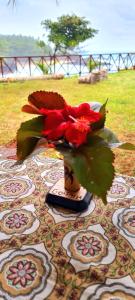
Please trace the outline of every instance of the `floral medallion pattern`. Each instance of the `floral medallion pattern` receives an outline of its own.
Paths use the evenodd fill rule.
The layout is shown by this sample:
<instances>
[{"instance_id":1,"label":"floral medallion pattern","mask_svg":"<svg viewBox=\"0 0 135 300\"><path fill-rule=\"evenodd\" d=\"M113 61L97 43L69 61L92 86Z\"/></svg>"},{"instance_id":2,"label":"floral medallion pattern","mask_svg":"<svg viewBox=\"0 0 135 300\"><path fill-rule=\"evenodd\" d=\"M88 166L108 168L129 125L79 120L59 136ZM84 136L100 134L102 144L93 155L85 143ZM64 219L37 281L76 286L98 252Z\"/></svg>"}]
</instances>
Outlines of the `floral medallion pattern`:
<instances>
[{"instance_id":1,"label":"floral medallion pattern","mask_svg":"<svg viewBox=\"0 0 135 300\"><path fill-rule=\"evenodd\" d=\"M29 286L35 279L37 271L36 265L31 261L30 260L22 259L23 260L19 260L14 263L8 268L7 273L6 279L8 280L8 284L12 286L10 287L16 287L14 288L19 289L23 287L25 287L24 288Z\"/></svg>"},{"instance_id":2,"label":"floral medallion pattern","mask_svg":"<svg viewBox=\"0 0 135 300\"><path fill-rule=\"evenodd\" d=\"M111 188L109 193L108 194L112 195L110 196L115 198L117 197L121 198L127 195L128 194L128 190L126 186L122 183L116 182L114 182Z\"/></svg>"},{"instance_id":3,"label":"floral medallion pattern","mask_svg":"<svg viewBox=\"0 0 135 300\"><path fill-rule=\"evenodd\" d=\"M35 161L38 166L43 165L47 168L48 168L50 167L58 164L60 167L61 163L60 160L51 158L46 158L45 156L37 155L33 157L34 163Z\"/></svg>"},{"instance_id":4,"label":"floral medallion pattern","mask_svg":"<svg viewBox=\"0 0 135 300\"><path fill-rule=\"evenodd\" d=\"M44 157L44 154L38 154L31 158L25 161L25 164L12 167L15 161L15 149L5 149L1 151L0 162L0 300L55 300L59 299L66 300L131 300L135 299L135 265L134 261L135 239L135 179L127 176L121 175L116 176L112 187L108 193L108 203L105 207L102 202L95 196L91 201L88 210L79 213L58 207L54 207L45 203L45 195L56 181L63 177L63 166L62 161L57 159Z\"/></svg>"},{"instance_id":5,"label":"floral medallion pattern","mask_svg":"<svg viewBox=\"0 0 135 300\"><path fill-rule=\"evenodd\" d=\"M90 231L84 232L86 231L79 233L71 238L71 243L69 247L71 252L71 255L75 258L83 262L96 262L100 261L102 257L106 256L108 243L101 235L92 231Z\"/></svg>"},{"instance_id":6,"label":"floral medallion pattern","mask_svg":"<svg viewBox=\"0 0 135 300\"><path fill-rule=\"evenodd\" d=\"M43 178L46 184L49 183L49 185L53 185L55 183L61 178L63 178L64 174L64 169L62 168L55 168L55 169L43 172L41 175Z\"/></svg>"},{"instance_id":7,"label":"floral medallion pattern","mask_svg":"<svg viewBox=\"0 0 135 300\"><path fill-rule=\"evenodd\" d=\"M5 232L6 234L21 233L25 231L27 229L31 227L35 219L35 217L30 211L22 209L23 210L20 210L12 211L4 215L2 220L1 223L1 231Z\"/></svg>"},{"instance_id":8,"label":"floral medallion pattern","mask_svg":"<svg viewBox=\"0 0 135 300\"><path fill-rule=\"evenodd\" d=\"M35 187L34 186L32 182L32 181L27 178L23 177L14 177L14 178L0 182L0 192L1 196L0 201L4 200L10 201L8 200L14 199L20 197L25 197L33 191Z\"/></svg>"},{"instance_id":9,"label":"floral medallion pattern","mask_svg":"<svg viewBox=\"0 0 135 300\"><path fill-rule=\"evenodd\" d=\"M92 265L98 265L102 263L108 264L114 260L116 253L116 251L112 244L109 241L105 235L104 232L103 228L98 224L93 226L89 226L85 231L83 230L78 232L74 231L69 232L64 238L62 243L66 251L67 248L67 252L68 256L72 259L70 259L71 264L75 267L76 271L79 271L87 269ZM113 254L110 253L113 251Z\"/></svg>"},{"instance_id":10,"label":"floral medallion pattern","mask_svg":"<svg viewBox=\"0 0 135 300\"><path fill-rule=\"evenodd\" d=\"M130 276L127 276L122 279L124 280L119 279L116 281L117 280L107 279L107 280L105 284L98 284L91 287L90 285L82 294L81 299L82 300L126 300L131 300L135 299L135 284L133 280L132 280ZM128 281L128 286L127 284Z\"/></svg>"},{"instance_id":11,"label":"floral medallion pattern","mask_svg":"<svg viewBox=\"0 0 135 300\"><path fill-rule=\"evenodd\" d=\"M19 300L25 299L30 300L36 295L37 299L43 299L43 293L45 297L50 292L53 287L53 283L50 282L52 279L56 277L56 273L54 267L50 263L50 256L46 251L42 244L30 248L26 246L22 249L14 251L10 251L10 254L6 253L6 257L2 260L0 264L0 268L2 271L2 275L0 278L0 282L1 286L0 295L6 297L3 299L8 299L6 295L10 295L10 299L21 299ZM36 249L42 249L42 252ZM54 274L52 276L52 270ZM48 288L46 291L46 286Z\"/></svg>"},{"instance_id":12,"label":"floral medallion pattern","mask_svg":"<svg viewBox=\"0 0 135 300\"><path fill-rule=\"evenodd\" d=\"M134 235L135 235L135 208L134 210L126 212L123 216L122 224L123 228L124 228L130 233Z\"/></svg>"},{"instance_id":13,"label":"floral medallion pattern","mask_svg":"<svg viewBox=\"0 0 135 300\"><path fill-rule=\"evenodd\" d=\"M135 249L135 241L134 243L135 235L135 206L130 206L132 207L120 209L116 210L114 214L112 219L114 224L115 225L119 228L120 232L123 236L128 237L128 239L134 249Z\"/></svg>"},{"instance_id":14,"label":"floral medallion pattern","mask_svg":"<svg viewBox=\"0 0 135 300\"><path fill-rule=\"evenodd\" d=\"M17 161L13 160L5 160L1 162L0 163L0 170L2 171L6 171L10 173L11 172L18 172L23 171L26 167L26 165L25 164L21 165L15 165L15 162Z\"/></svg>"},{"instance_id":15,"label":"floral medallion pattern","mask_svg":"<svg viewBox=\"0 0 135 300\"><path fill-rule=\"evenodd\" d=\"M39 226L40 223L36 216L35 211L36 211L34 205L30 204L32 205L27 205L22 207L21 209L13 210L6 210L0 213L0 240L9 239L10 239L13 234L17 236L17 235L24 234L29 234L35 231L36 231Z\"/></svg>"},{"instance_id":16,"label":"floral medallion pattern","mask_svg":"<svg viewBox=\"0 0 135 300\"><path fill-rule=\"evenodd\" d=\"M118 201L116 200L120 199L119 200L128 197L126 198L131 198L135 196L135 191L132 187L131 185L129 188L129 186L126 182L122 177L116 177L114 180L111 188L108 192L108 198L107 196L108 202Z\"/></svg>"},{"instance_id":17,"label":"floral medallion pattern","mask_svg":"<svg viewBox=\"0 0 135 300\"><path fill-rule=\"evenodd\" d=\"M8 179L12 179L12 174L6 172L0 171L0 182L4 181Z\"/></svg>"}]
</instances>

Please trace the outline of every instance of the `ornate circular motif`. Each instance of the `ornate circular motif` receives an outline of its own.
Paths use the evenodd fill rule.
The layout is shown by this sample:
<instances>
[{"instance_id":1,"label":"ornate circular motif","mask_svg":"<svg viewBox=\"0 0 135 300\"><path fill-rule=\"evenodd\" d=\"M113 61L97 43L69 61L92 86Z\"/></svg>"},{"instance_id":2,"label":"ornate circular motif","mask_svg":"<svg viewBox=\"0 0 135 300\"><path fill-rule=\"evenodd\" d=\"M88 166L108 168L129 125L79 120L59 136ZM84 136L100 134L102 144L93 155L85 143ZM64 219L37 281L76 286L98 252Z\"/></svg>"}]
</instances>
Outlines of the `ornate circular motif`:
<instances>
[{"instance_id":1,"label":"ornate circular motif","mask_svg":"<svg viewBox=\"0 0 135 300\"><path fill-rule=\"evenodd\" d=\"M7 199L12 199L24 196L29 190L32 186L32 182L30 180L22 178L13 178L0 183L0 193L2 198Z\"/></svg>"},{"instance_id":2,"label":"ornate circular motif","mask_svg":"<svg viewBox=\"0 0 135 300\"><path fill-rule=\"evenodd\" d=\"M127 279L127 282L128 286L127 286L119 281L119 279L118 278L116 283L116 279L109 279L110 282L114 282L110 284L108 284L104 283L104 284L92 286L94 287L90 286L84 290L84 291L80 299L81 300L91 300L89 299L96 300L131 300L135 299L135 294L134 283L130 278L128 275L127 277L123 277L123 279Z\"/></svg>"},{"instance_id":3,"label":"ornate circular motif","mask_svg":"<svg viewBox=\"0 0 135 300\"><path fill-rule=\"evenodd\" d=\"M63 168L58 170L58 168L56 169L54 169L46 173L47 174L43 176L45 177L43 177L45 181L53 183L57 182L59 179L64 177L64 172Z\"/></svg>"},{"instance_id":4,"label":"ornate circular motif","mask_svg":"<svg viewBox=\"0 0 135 300\"><path fill-rule=\"evenodd\" d=\"M16 161L17 160L6 160L4 161L0 164L0 168L1 170L9 172L20 171L24 170L26 167L26 165L25 164L21 165L14 165Z\"/></svg>"},{"instance_id":5,"label":"ornate circular motif","mask_svg":"<svg viewBox=\"0 0 135 300\"><path fill-rule=\"evenodd\" d=\"M60 163L60 161L53 158L47 158L40 155L41 156L37 155L35 156L33 157L35 158L33 158L35 162L42 164L46 167L50 167L52 164L54 167L55 164Z\"/></svg>"},{"instance_id":6,"label":"ornate circular motif","mask_svg":"<svg viewBox=\"0 0 135 300\"><path fill-rule=\"evenodd\" d=\"M129 300L133 300L135 299L134 296L133 296L130 294L123 291L118 291L120 290L113 292L105 292L100 296L100 300L127 300L125 299Z\"/></svg>"},{"instance_id":7,"label":"ornate circular motif","mask_svg":"<svg viewBox=\"0 0 135 300\"><path fill-rule=\"evenodd\" d=\"M102 235L93 231L89 230L90 231L81 231L71 238L71 242L69 246L69 248L74 259L76 259L82 262L82 263L99 262L102 258L103 257L107 255L108 249L108 241L105 239L104 239Z\"/></svg>"},{"instance_id":8,"label":"ornate circular motif","mask_svg":"<svg viewBox=\"0 0 135 300\"><path fill-rule=\"evenodd\" d=\"M127 229L130 233L135 234L135 211L130 211L128 212L123 217L122 226Z\"/></svg>"},{"instance_id":9,"label":"ornate circular motif","mask_svg":"<svg viewBox=\"0 0 135 300\"><path fill-rule=\"evenodd\" d=\"M8 284L12 287L14 287L17 289L19 289L29 287L36 278L37 274L37 268L33 261L29 260L22 259L22 260L15 261L7 270L6 279L8 280Z\"/></svg>"},{"instance_id":10,"label":"ornate circular motif","mask_svg":"<svg viewBox=\"0 0 135 300\"><path fill-rule=\"evenodd\" d=\"M125 178L123 178L127 181L126 182L131 188L135 188L135 177L131 177L125 176Z\"/></svg>"},{"instance_id":11,"label":"ornate circular motif","mask_svg":"<svg viewBox=\"0 0 135 300\"><path fill-rule=\"evenodd\" d=\"M126 235L134 238L135 236L135 207L130 207L132 208L125 208L120 214L119 212L118 219L118 225L119 227Z\"/></svg>"},{"instance_id":12,"label":"ornate circular motif","mask_svg":"<svg viewBox=\"0 0 135 300\"><path fill-rule=\"evenodd\" d=\"M26 299L28 300L33 299L34 295L36 295L44 289L47 283L47 280L50 274L51 270L51 266L45 253L42 253L33 249L29 248L25 250L13 251L7 258L2 261L0 265L1 273L0 281L1 287L0 295L5 296L12 297L9 299L14 299L14 297L19 297L16 299ZM8 297L4 297L5 300ZM38 300L38 295L37 298Z\"/></svg>"},{"instance_id":13,"label":"ornate circular motif","mask_svg":"<svg viewBox=\"0 0 135 300\"><path fill-rule=\"evenodd\" d=\"M128 196L129 191L129 187L123 183L122 182L114 181L111 188L108 193L108 196L112 198L122 198L126 196L127 194Z\"/></svg>"},{"instance_id":14,"label":"ornate circular motif","mask_svg":"<svg viewBox=\"0 0 135 300\"><path fill-rule=\"evenodd\" d=\"M31 227L35 219L34 215L29 211L24 209L20 210L15 210L4 215L4 216L1 221L1 231L6 233L7 234L21 233L25 231L27 229Z\"/></svg>"},{"instance_id":15,"label":"ornate circular motif","mask_svg":"<svg viewBox=\"0 0 135 300\"><path fill-rule=\"evenodd\" d=\"M4 181L8 179L11 179L12 178L12 174L10 174L3 172L4 173L0 173L0 181Z\"/></svg>"}]
</instances>

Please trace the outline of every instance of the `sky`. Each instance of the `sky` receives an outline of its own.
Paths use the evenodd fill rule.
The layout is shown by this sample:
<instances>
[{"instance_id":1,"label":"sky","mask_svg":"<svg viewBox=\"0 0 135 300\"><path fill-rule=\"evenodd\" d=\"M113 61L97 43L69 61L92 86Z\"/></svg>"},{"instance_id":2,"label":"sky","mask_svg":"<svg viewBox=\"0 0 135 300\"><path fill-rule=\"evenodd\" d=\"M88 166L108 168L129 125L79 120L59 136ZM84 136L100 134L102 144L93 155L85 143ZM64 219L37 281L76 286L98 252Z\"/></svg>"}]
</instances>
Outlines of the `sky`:
<instances>
[{"instance_id":1,"label":"sky","mask_svg":"<svg viewBox=\"0 0 135 300\"><path fill-rule=\"evenodd\" d=\"M11 4L7 5L8 0L0 0L0 34L20 34L42 39L45 32L41 25L41 20L48 19L56 20L60 16L64 14L75 14L85 18L90 21L91 27L99 30L98 34L92 39L85 41L81 46L81 52L85 51L89 53L99 53L122 52L135 52L135 0L58 0L58 5L56 0L16 0L16 6L13 8Z\"/></svg>"}]
</instances>

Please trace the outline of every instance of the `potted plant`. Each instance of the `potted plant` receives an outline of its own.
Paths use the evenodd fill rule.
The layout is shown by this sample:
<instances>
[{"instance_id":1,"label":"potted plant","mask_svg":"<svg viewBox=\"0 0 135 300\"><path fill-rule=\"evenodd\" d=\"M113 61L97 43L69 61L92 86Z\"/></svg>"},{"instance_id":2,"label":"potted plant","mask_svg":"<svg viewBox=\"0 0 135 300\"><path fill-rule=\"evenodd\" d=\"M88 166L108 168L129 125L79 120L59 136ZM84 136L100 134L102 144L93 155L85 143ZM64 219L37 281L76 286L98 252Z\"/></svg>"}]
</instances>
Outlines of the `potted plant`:
<instances>
[{"instance_id":1,"label":"potted plant","mask_svg":"<svg viewBox=\"0 0 135 300\"><path fill-rule=\"evenodd\" d=\"M109 129L105 128L106 112L106 107L107 101L101 106L99 112L93 111L88 103L83 103L76 107L69 106L64 98L60 95L58 93L45 91L37 91L29 95L28 100L29 104L27 104L22 107L22 111L32 114L37 114L38 116L26 122L22 123L17 133L17 153L18 161L22 162L38 147L40 147L40 141L43 140L45 145L52 146L63 155L64 163L64 178L65 184L61 180L57 185L57 193L49 193L47 196L47 201L77 210L81 210L86 209L90 201L91 194L98 195L106 205L107 201L106 198L107 192L110 188L114 178L115 172L113 164L114 160L114 154L111 148L116 147L130 150L134 150L135 146L129 143L119 143L117 138Z\"/></svg>"}]
</instances>

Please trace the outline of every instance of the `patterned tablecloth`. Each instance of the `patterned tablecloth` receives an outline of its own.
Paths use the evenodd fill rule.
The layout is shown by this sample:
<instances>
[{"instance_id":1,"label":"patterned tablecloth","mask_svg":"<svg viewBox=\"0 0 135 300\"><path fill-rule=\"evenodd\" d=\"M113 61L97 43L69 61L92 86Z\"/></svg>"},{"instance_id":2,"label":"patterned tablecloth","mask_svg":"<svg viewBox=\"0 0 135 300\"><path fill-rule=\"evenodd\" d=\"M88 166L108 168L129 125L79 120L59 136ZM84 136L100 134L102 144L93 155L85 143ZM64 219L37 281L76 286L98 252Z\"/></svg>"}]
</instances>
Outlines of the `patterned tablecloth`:
<instances>
[{"instance_id":1,"label":"patterned tablecloth","mask_svg":"<svg viewBox=\"0 0 135 300\"><path fill-rule=\"evenodd\" d=\"M14 163L12 157L15 153L15 149L7 149L1 148L0 165L0 299L37 300L49 299L50 300L60 299L77 300L100 300L131 300L135 299L135 201L134 178L118 175L116 176L111 189L108 194L108 205L104 206L99 198L94 197L92 200L88 210L82 213L76 213L61 208L48 206L45 202L45 195L50 188L57 180L63 176L63 165L62 161L53 159L48 159L38 155L28 160L22 165L11 167Z\"/></svg>"}]
</instances>

